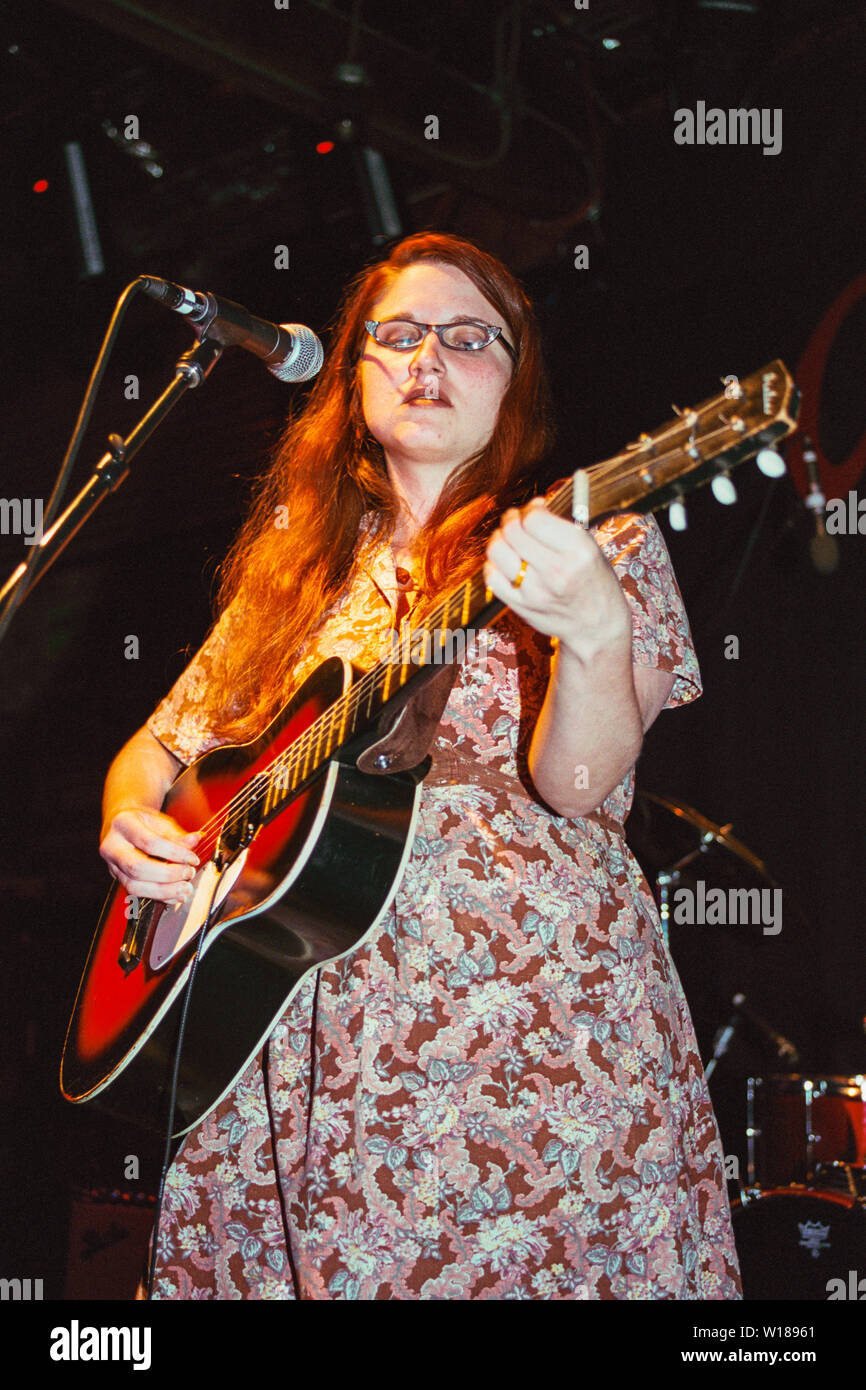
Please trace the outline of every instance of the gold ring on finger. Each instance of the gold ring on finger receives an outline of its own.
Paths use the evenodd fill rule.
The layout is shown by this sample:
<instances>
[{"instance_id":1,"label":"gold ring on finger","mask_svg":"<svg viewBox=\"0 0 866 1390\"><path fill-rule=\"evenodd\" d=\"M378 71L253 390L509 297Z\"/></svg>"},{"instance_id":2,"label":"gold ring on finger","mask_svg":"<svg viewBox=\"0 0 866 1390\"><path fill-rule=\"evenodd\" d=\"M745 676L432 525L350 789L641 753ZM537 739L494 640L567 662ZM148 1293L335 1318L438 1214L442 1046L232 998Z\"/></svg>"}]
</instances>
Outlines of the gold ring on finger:
<instances>
[{"instance_id":1,"label":"gold ring on finger","mask_svg":"<svg viewBox=\"0 0 866 1390\"><path fill-rule=\"evenodd\" d=\"M528 562L522 558L520 567L516 576L512 583L512 587L517 590L519 590L524 580L526 572L528 568Z\"/></svg>"}]
</instances>

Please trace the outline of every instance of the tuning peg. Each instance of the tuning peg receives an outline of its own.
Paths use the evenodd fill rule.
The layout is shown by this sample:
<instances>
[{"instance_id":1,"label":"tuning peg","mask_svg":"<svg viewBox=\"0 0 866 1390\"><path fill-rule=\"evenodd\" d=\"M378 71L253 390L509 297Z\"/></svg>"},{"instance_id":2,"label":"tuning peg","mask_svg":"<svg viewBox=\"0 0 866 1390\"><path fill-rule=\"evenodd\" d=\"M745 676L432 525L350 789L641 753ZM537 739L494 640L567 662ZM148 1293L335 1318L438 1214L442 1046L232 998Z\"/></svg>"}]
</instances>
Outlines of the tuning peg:
<instances>
[{"instance_id":1,"label":"tuning peg","mask_svg":"<svg viewBox=\"0 0 866 1390\"><path fill-rule=\"evenodd\" d=\"M757 466L764 475L771 478L780 477L786 472L786 463L776 450L769 448L762 448L756 456Z\"/></svg>"},{"instance_id":2,"label":"tuning peg","mask_svg":"<svg viewBox=\"0 0 866 1390\"><path fill-rule=\"evenodd\" d=\"M733 505L737 499L736 489L729 476L725 473L719 473L712 479L711 489L717 501L723 505Z\"/></svg>"},{"instance_id":3,"label":"tuning peg","mask_svg":"<svg viewBox=\"0 0 866 1390\"><path fill-rule=\"evenodd\" d=\"M670 503L668 510L668 518L670 526L674 531L681 532L687 529L688 521L686 508L684 503L679 497Z\"/></svg>"}]
</instances>

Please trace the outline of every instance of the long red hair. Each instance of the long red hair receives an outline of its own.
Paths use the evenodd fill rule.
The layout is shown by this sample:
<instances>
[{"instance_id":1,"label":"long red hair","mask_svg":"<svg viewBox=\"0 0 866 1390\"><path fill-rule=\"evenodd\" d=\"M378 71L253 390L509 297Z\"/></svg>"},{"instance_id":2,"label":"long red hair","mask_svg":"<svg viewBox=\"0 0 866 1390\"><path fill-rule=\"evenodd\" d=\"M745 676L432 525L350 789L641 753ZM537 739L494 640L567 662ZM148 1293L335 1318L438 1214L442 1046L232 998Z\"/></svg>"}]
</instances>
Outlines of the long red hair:
<instances>
[{"instance_id":1,"label":"long red hair","mask_svg":"<svg viewBox=\"0 0 866 1390\"><path fill-rule=\"evenodd\" d=\"M268 473L261 479L247 517L221 567L218 611L237 600L245 612L209 690L214 732L221 740L239 742L257 736L271 720L290 693L292 669L326 613L351 584L361 518L373 512L373 534L384 540L394 533L398 502L389 480L382 449L369 433L362 412L357 367L363 348L365 321L396 275L419 260L437 261L462 270L503 318L518 360L503 398L491 439L481 453L454 469L416 543L426 605L481 566L486 541L503 509L529 494L534 467L552 442L548 391L534 310L518 283L500 261L464 239L426 231L406 238L394 247L387 259L361 272L349 287L337 315L325 363L303 411L288 423Z\"/></svg>"}]
</instances>

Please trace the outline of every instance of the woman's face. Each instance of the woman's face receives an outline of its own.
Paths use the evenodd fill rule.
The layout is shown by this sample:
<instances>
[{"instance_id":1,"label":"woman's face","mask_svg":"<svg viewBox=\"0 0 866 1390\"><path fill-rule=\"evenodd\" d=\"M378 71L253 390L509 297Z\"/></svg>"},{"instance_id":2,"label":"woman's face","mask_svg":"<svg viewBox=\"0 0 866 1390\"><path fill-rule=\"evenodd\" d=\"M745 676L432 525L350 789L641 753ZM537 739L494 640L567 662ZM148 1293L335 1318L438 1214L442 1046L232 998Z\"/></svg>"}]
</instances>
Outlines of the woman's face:
<instances>
[{"instance_id":1,"label":"woman's face","mask_svg":"<svg viewBox=\"0 0 866 1390\"><path fill-rule=\"evenodd\" d=\"M402 352L380 345L367 334L359 369L363 414L370 432L381 445L390 465L428 465L442 471L443 479L451 469L482 449L489 441L497 419L500 403L512 376L511 357L498 339L483 349L474 352L449 349L430 331L415 348ZM504 320L463 272L447 264L423 261L403 269L370 311L370 318L378 321L399 318L437 325L469 317L500 327L507 338L509 334Z\"/></svg>"}]
</instances>

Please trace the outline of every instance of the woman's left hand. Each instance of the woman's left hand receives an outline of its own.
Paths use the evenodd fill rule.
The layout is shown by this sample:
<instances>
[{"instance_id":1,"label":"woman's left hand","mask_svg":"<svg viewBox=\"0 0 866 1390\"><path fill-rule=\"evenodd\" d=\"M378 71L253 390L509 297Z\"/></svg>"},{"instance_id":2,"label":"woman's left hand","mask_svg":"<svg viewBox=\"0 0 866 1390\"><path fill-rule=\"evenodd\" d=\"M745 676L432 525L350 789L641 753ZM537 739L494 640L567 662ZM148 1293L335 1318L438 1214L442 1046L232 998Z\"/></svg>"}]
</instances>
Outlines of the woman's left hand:
<instances>
[{"instance_id":1,"label":"woman's left hand","mask_svg":"<svg viewBox=\"0 0 866 1390\"><path fill-rule=\"evenodd\" d=\"M586 530L549 512L543 498L535 497L523 508L506 510L488 545L484 573L485 582L498 598L534 628L553 637L583 663L589 664L601 651L630 650L632 630L630 608L610 563L592 536Z\"/></svg>"}]
</instances>

